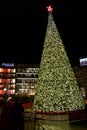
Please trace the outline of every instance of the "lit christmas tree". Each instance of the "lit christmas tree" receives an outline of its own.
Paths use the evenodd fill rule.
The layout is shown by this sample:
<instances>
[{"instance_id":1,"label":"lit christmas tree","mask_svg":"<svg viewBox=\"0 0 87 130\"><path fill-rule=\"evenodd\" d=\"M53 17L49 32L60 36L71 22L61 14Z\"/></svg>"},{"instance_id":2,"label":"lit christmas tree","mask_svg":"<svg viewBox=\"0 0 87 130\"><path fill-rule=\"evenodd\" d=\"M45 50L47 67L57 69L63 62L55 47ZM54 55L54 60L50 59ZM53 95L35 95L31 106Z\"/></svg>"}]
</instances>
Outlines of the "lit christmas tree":
<instances>
[{"instance_id":1,"label":"lit christmas tree","mask_svg":"<svg viewBox=\"0 0 87 130\"><path fill-rule=\"evenodd\" d=\"M48 22L45 39L42 55L39 73L38 75L38 79L36 87L36 92L33 107L35 111L49 112L53 111L54 112L63 111L67 111L79 109L84 109L85 106L84 103L81 91L80 90L77 82L72 68L63 44L60 36L52 16L52 9L50 5L48 8L49 15L48 18Z\"/></svg>"}]
</instances>

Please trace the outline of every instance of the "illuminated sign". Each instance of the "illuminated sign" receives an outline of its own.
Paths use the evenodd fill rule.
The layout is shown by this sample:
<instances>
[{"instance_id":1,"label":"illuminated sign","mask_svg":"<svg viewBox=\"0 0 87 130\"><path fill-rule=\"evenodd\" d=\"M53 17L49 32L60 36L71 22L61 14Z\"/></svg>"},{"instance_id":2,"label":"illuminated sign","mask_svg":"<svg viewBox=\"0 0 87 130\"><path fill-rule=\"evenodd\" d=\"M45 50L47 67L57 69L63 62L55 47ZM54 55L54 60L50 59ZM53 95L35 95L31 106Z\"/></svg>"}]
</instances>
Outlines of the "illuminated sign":
<instances>
[{"instance_id":1,"label":"illuminated sign","mask_svg":"<svg viewBox=\"0 0 87 130\"><path fill-rule=\"evenodd\" d=\"M87 66L87 58L86 57L84 58L80 58L80 66Z\"/></svg>"},{"instance_id":2,"label":"illuminated sign","mask_svg":"<svg viewBox=\"0 0 87 130\"><path fill-rule=\"evenodd\" d=\"M14 63L2 63L2 66L7 67L14 67Z\"/></svg>"}]
</instances>

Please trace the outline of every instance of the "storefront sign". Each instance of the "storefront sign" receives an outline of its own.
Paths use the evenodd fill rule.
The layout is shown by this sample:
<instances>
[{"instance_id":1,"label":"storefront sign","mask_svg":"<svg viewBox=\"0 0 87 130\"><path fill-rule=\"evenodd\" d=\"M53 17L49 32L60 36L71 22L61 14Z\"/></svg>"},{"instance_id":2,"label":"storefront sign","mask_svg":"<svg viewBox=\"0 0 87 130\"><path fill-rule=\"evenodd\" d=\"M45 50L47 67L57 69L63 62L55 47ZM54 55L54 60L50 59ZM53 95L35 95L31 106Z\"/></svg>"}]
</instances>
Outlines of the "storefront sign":
<instances>
[{"instance_id":1,"label":"storefront sign","mask_svg":"<svg viewBox=\"0 0 87 130\"><path fill-rule=\"evenodd\" d=\"M2 63L2 66L7 67L14 67L14 63Z\"/></svg>"}]
</instances>

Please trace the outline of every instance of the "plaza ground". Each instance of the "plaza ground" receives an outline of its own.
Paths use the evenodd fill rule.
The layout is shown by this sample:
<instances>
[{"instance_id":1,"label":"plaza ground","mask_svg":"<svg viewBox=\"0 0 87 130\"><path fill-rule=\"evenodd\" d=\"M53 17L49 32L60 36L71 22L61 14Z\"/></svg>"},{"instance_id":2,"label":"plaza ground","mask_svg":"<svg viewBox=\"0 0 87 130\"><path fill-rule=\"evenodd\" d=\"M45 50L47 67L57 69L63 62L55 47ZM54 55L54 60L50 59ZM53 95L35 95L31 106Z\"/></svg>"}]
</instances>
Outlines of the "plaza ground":
<instances>
[{"instance_id":1,"label":"plaza ground","mask_svg":"<svg viewBox=\"0 0 87 130\"><path fill-rule=\"evenodd\" d=\"M87 130L87 120L79 120L71 122L68 120L67 115L63 115L62 117L62 115L52 116L52 115L48 118L47 116L43 116L43 115L40 117L35 119L35 115L33 113L33 117L31 113L30 114L29 116L27 112L27 116L26 116L27 118L25 120L25 130ZM43 118L44 118L44 120L40 119Z\"/></svg>"},{"instance_id":2,"label":"plaza ground","mask_svg":"<svg viewBox=\"0 0 87 130\"><path fill-rule=\"evenodd\" d=\"M82 122L78 122L70 123L69 126L68 125L66 129L66 125L64 130L87 130L87 121L80 121ZM34 128L34 124L32 123L31 125L30 121L25 121L25 130L34 130ZM39 129L42 130L44 129L42 128ZM35 130L39 130L38 128L36 129ZM63 122L62 125L64 126ZM46 128L45 130L47 130ZM60 128L59 130L61 130Z\"/></svg>"}]
</instances>

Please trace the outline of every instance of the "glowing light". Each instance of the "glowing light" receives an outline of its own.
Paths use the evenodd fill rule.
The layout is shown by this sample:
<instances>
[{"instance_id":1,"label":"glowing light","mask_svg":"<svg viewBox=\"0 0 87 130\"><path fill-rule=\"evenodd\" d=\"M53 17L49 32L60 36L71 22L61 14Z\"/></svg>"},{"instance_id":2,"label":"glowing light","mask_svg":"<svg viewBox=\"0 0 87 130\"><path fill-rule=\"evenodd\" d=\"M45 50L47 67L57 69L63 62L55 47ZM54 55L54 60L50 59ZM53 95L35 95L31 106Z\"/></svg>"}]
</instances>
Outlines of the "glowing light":
<instances>
[{"instance_id":1,"label":"glowing light","mask_svg":"<svg viewBox=\"0 0 87 130\"><path fill-rule=\"evenodd\" d=\"M46 7L48 11L48 12L52 12L53 11L53 7L52 9L51 5L47 6L49 7Z\"/></svg>"}]
</instances>

